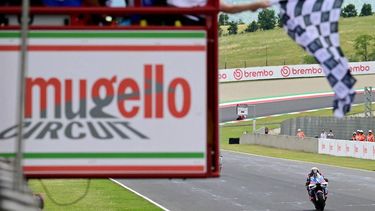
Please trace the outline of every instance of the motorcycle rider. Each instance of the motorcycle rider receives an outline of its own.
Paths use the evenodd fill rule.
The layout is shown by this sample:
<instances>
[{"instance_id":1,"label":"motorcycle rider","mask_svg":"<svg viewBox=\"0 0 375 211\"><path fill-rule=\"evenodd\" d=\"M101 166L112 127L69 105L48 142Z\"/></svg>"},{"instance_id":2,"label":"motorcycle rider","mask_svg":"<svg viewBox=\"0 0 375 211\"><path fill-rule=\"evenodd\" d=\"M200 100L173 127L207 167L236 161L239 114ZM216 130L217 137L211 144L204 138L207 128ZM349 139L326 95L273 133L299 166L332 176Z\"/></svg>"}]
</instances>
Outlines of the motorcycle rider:
<instances>
[{"instance_id":1,"label":"motorcycle rider","mask_svg":"<svg viewBox=\"0 0 375 211\"><path fill-rule=\"evenodd\" d=\"M313 200L314 196L313 190L310 190L309 187L308 187L311 182L311 178L313 177L315 178L319 176L322 176L327 183L328 181L328 179L324 177L322 173L321 173L317 167L312 167L311 170L307 176L306 183L305 185L307 189L308 193L309 197L310 195L310 200ZM326 188L324 191L324 195L327 197L328 192L327 192Z\"/></svg>"},{"instance_id":2,"label":"motorcycle rider","mask_svg":"<svg viewBox=\"0 0 375 211\"><path fill-rule=\"evenodd\" d=\"M223 164L223 157L221 154L219 157L219 168L220 172L221 172Z\"/></svg>"}]
</instances>

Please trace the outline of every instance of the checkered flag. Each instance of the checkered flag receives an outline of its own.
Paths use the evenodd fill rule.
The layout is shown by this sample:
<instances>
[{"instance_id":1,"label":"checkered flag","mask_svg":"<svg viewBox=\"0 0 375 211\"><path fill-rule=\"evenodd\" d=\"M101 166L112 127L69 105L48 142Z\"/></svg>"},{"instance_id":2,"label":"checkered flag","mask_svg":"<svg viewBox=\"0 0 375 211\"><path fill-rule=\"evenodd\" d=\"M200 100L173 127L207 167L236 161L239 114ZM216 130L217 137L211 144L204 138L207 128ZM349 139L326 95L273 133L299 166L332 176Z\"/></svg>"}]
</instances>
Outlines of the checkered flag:
<instances>
[{"instance_id":1,"label":"checkered flag","mask_svg":"<svg viewBox=\"0 0 375 211\"><path fill-rule=\"evenodd\" d=\"M334 115L337 117L343 117L350 109L351 105L354 100L355 92L353 88L356 81L349 71L348 61L344 56L339 43L338 24L343 0L271 0L271 3L280 5L280 16L285 30L290 37L310 54L320 63L328 81L335 93L334 104L333 102Z\"/></svg>"}]
</instances>

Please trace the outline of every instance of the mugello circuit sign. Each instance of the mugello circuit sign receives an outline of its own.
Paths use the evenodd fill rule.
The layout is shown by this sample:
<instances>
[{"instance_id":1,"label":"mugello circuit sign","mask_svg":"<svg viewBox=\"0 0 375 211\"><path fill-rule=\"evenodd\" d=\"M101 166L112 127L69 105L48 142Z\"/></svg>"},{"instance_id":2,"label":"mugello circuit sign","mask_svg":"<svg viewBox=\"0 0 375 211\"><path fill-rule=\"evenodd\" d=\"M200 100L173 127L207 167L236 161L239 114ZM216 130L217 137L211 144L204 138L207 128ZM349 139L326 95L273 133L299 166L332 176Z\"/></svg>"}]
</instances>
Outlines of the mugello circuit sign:
<instances>
[{"instance_id":1,"label":"mugello circuit sign","mask_svg":"<svg viewBox=\"0 0 375 211\"><path fill-rule=\"evenodd\" d=\"M24 171L27 176L40 175L49 177L69 175L113 176L120 175L203 175L207 173L207 146L206 42L206 31L147 31L105 32L95 31L81 32L67 31L51 32L30 32L28 60L28 74L25 82L24 143ZM0 64L1 68L0 89L1 108L0 113L0 157L14 157L17 132L16 107L18 89L19 37L18 32L0 32Z\"/></svg>"},{"instance_id":2,"label":"mugello circuit sign","mask_svg":"<svg viewBox=\"0 0 375 211\"><path fill-rule=\"evenodd\" d=\"M296 65L274 66L255 67L243 68L225 69L219 70L219 82L228 82L243 81L254 80L277 79L299 78L312 77L324 77L324 72L320 65L314 64L309 65ZM375 62L354 62L349 64L351 73L354 75L367 74L375 74Z\"/></svg>"}]
</instances>

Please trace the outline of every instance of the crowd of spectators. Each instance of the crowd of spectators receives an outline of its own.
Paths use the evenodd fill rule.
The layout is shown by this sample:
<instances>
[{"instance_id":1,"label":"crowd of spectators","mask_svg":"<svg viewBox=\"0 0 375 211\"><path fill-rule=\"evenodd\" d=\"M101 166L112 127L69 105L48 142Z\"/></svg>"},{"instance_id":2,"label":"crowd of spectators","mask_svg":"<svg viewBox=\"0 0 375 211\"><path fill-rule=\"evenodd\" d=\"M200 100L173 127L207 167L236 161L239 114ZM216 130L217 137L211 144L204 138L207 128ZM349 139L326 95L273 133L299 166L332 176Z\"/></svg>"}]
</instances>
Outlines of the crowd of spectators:
<instances>
[{"instance_id":1,"label":"crowd of spectators","mask_svg":"<svg viewBox=\"0 0 375 211\"><path fill-rule=\"evenodd\" d=\"M334 139L335 137L335 136L332 130L329 130L328 134L325 130L326 129L322 129L322 131L319 137L322 138L330 139Z\"/></svg>"},{"instance_id":2,"label":"crowd of spectators","mask_svg":"<svg viewBox=\"0 0 375 211\"><path fill-rule=\"evenodd\" d=\"M135 16L123 15L116 17L110 15L104 14L76 14L72 14L66 22L65 20L65 25L88 25L109 26L113 26L117 25L121 26L126 25L131 25L133 20L133 23L139 24L140 20L140 16ZM30 0L30 6L35 7L126 7L132 5L134 0ZM5 0L0 2L0 6L19 6L22 4L22 0ZM9 21L5 15L0 16L0 25L7 25ZM164 1L162 0L142 0L142 2L157 1ZM30 23L33 24L38 24L36 23Z\"/></svg>"},{"instance_id":3,"label":"crowd of spectators","mask_svg":"<svg viewBox=\"0 0 375 211\"><path fill-rule=\"evenodd\" d=\"M375 142L374 137L372 130L368 130L367 136L363 130L362 130L359 129L352 133L352 136L350 140L355 141L360 141ZM323 129L319 137L321 138L330 139L334 139L334 135L331 129L328 133Z\"/></svg>"},{"instance_id":4,"label":"crowd of spectators","mask_svg":"<svg viewBox=\"0 0 375 211\"><path fill-rule=\"evenodd\" d=\"M369 130L367 134L368 135L364 134L364 131L359 129L360 130L358 130L354 132L353 132L351 140L354 141L360 141L375 142L374 137L372 130Z\"/></svg>"},{"instance_id":5,"label":"crowd of spectators","mask_svg":"<svg viewBox=\"0 0 375 211\"><path fill-rule=\"evenodd\" d=\"M374 136L372 130L368 130L368 132L366 135L363 130L362 130L359 129L352 133L352 136L350 140L355 141L362 141L371 142L375 142ZM335 136L332 130L329 130L328 134L325 130L326 129L322 129L321 134L320 132L319 138L326 139L334 139L335 137ZM304 138L305 136L304 131L299 128L296 135L299 138ZM315 137L318 138L318 136Z\"/></svg>"},{"instance_id":6,"label":"crowd of spectators","mask_svg":"<svg viewBox=\"0 0 375 211\"><path fill-rule=\"evenodd\" d=\"M145 14L133 15L127 14L115 16L102 14L98 15L79 15L76 17L71 17L69 21L67 21L66 25L90 25L123 26L133 25L146 26L150 25L165 26L193 26L197 25L204 26L206 23L206 17L199 15L176 14L170 15L159 14L155 15L143 15ZM126 0L30 0L30 6L62 7L132 7L140 4L141 7L161 7L159 6L176 8L178 7L191 8L203 6L207 5L207 0ZM247 11L255 11L261 8L266 8L270 6L270 2L267 0L260 0L255 2L236 4L227 4L220 0L220 11L227 13L237 13ZM0 6L20 6L23 0L0 0ZM0 25L6 25L6 16L0 14Z\"/></svg>"}]
</instances>

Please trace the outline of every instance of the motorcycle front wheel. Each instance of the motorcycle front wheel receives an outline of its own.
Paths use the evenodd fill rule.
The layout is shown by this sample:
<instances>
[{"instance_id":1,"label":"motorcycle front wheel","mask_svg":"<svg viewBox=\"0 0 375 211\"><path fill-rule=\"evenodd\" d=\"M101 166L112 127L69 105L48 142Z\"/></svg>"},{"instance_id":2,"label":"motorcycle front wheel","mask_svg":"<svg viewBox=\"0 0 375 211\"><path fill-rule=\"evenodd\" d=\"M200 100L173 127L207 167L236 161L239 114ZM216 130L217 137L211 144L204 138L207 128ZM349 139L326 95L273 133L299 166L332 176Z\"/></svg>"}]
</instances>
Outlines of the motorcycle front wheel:
<instances>
[{"instance_id":1,"label":"motorcycle front wheel","mask_svg":"<svg viewBox=\"0 0 375 211\"><path fill-rule=\"evenodd\" d=\"M324 211L325 205L325 200L323 192L318 192L317 195L318 200L314 203L316 210L323 211Z\"/></svg>"}]
</instances>

